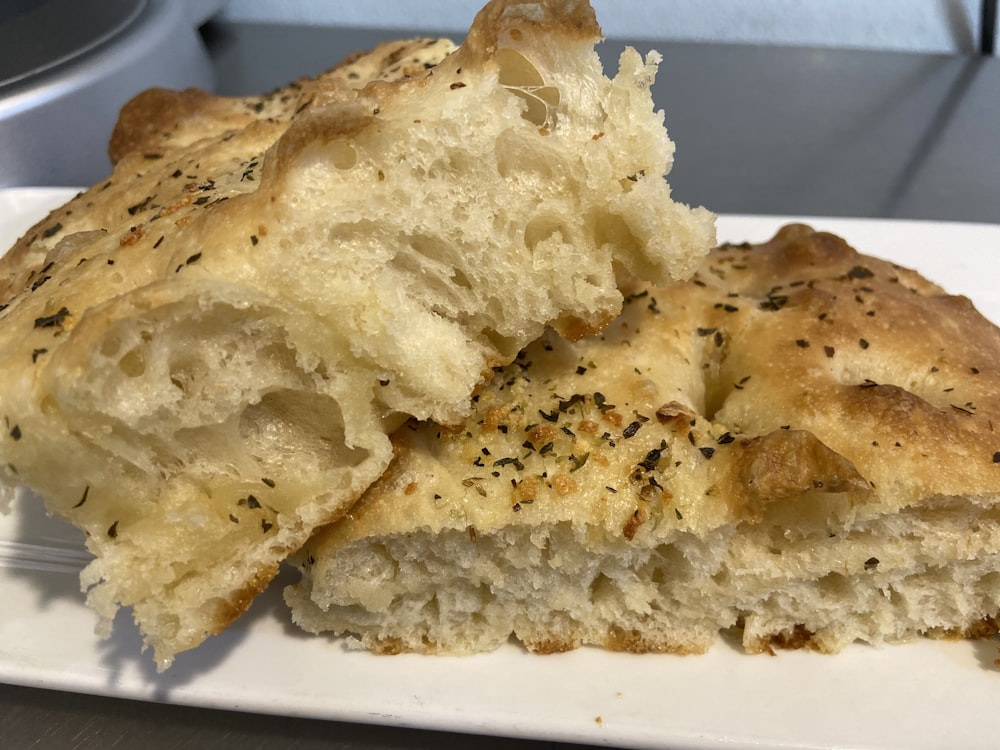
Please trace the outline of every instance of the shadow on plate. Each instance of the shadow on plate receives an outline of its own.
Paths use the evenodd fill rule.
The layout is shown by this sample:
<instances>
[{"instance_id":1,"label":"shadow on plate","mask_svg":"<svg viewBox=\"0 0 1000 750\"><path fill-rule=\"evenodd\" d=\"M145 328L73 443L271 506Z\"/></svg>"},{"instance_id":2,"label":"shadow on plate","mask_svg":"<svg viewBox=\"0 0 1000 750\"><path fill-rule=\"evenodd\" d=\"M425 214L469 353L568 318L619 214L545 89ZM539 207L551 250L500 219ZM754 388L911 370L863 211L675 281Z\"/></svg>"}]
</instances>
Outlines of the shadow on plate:
<instances>
[{"instance_id":1,"label":"shadow on plate","mask_svg":"<svg viewBox=\"0 0 1000 750\"><path fill-rule=\"evenodd\" d=\"M170 669L159 673L150 651L144 651L142 637L127 608L120 610L115 620L112 635L95 646L104 668L108 689L120 684L126 675L137 675L152 689L151 699L168 701L172 691L189 683L226 661L245 639L251 628L265 620L279 623L286 637L309 637L293 625L282 597L284 587L298 579L298 572L285 565L274 581L253 603L247 612L223 633L209 638L197 648L178 655ZM35 606L42 612L52 608L54 603L70 601L89 614L79 580L80 571L94 558L86 549L82 532L63 520L47 514L41 500L24 489L19 489L8 517L0 516L0 568L5 568L11 576L25 581L37 598ZM96 616L79 619L79 626L88 627L97 620Z\"/></svg>"},{"instance_id":2,"label":"shadow on plate","mask_svg":"<svg viewBox=\"0 0 1000 750\"><path fill-rule=\"evenodd\" d=\"M258 596L244 615L225 631L209 638L197 648L178 654L171 667L163 672L158 672L150 651L143 651L143 642L138 629L127 610L121 610L116 618L112 636L98 646L109 686L116 684L127 674L138 674L151 691L149 698L157 701L170 702L173 691L195 681L200 676L210 672L230 658L246 658L233 656L254 627L264 621L288 623L287 635L306 638L305 634L291 626L287 607L281 596L282 589L298 575L290 569L283 569L264 592Z\"/></svg>"},{"instance_id":3,"label":"shadow on plate","mask_svg":"<svg viewBox=\"0 0 1000 750\"><path fill-rule=\"evenodd\" d=\"M27 581L31 589L37 596L37 607L41 610L48 609L53 602L60 600L83 601L78 575L94 557L86 550L82 532L64 521L47 514L41 499L20 487L8 516L0 520L6 533L0 534L0 567L7 568L12 576Z\"/></svg>"}]
</instances>

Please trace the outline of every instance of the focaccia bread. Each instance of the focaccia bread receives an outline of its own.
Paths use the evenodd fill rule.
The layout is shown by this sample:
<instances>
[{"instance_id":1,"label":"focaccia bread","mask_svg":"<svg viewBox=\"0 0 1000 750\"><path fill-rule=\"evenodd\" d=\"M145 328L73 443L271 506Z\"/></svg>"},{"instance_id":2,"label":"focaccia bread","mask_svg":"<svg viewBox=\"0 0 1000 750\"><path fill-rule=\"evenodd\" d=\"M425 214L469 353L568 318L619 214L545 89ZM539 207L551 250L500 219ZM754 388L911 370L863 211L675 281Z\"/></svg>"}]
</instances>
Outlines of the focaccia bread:
<instances>
[{"instance_id":1,"label":"focaccia bread","mask_svg":"<svg viewBox=\"0 0 1000 750\"><path fill-rule=\"evenodd\" d=\"M23 484L43 497L49 509L83 529L96 559L82 575L89 602L109 624L119 606L128 605L161 666L236 618L315 528L336 518L384 471L392 454L387 434L410 415L450 423L464 418L475 387L551 324L571 338L600 329L616 316L623 302L617 276L632 274L660 282L690 273L714 242L712 215L672 203L666 177L674 152L648 91L659 59L627 50L613 79L606 78L593 47L601 32L585 2L498 0L481 11L461 48L426 40L385 45L328 73L258 98L228 100L197 91L149 91L126 106L111 141L114 174L39 223L3 258L0 294L1 473L8 489Z\"/></svg>"},{"instance_id":2,"label":"focaccia bread","mask_svg":"<svg viewBox=\"0 0 1000 750\"><path fill-rule=\"evenodd\" d=\"M394 436L399 458L343 519L314 537L298 555L303 581L285 590L295 621L307 631L336 633L377 652L466 653L492 649L514 637L534 652L557 652L587 644L625 651L703 652L723 630L734 629L748 652L805 646L832 653L854 641L894 642L921 634L982 636L994 633L1000 600L1000 334L965 298L949 296L914 272L857 253L838 237L793 224L762 245L724 246L713 252L690 283L634 290L623 314L603 335L572 343L550 336L530 346L478 396L476 412L458 429L411 422Z\"/></svg>"}]
</instances>

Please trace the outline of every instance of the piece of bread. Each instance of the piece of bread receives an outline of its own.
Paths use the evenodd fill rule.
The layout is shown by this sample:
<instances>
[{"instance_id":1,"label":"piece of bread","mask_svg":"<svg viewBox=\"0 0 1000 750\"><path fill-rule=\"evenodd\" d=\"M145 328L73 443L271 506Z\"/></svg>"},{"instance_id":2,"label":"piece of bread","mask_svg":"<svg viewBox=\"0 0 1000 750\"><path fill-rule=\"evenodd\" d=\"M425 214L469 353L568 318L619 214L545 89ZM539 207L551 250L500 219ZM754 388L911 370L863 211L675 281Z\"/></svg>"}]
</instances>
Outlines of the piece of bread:
<instances>
[{"instance_id":1,"label":"piece of bread","mask_svg":"<svg viewBox=\"0 0 1000 750\"><path fill-rule=\"evenodd\" d=\"M749 652L805 646L831 653L854 641L894 642L922 634L983 636L994 633L1000 598L1000 332L964 298L949 296L914 272L858 253L837 237L792 224L763 245L715 249L691 282L634 291L621 318L601 335L570 344L551 335L530 346L478 396L476 412L458 429L412 422L393 436L399 458L346 516L310 540L297 557L304 579L285 590L296 623L310 632L331 632L376 652L468 653L492 649L514 637L534 652L557 652L588 644L624 651L702 652L731 627Z\"/></svg>"},{"instance_id":2,"label":"piece of bread","mask_svg":"<svg viewBox=\"0 0 1000 750\"><path fill-rule=\"evenodd\" d=\"M26 485L43 497L49 510L83 528L96 559L82 575L89 602L109 623L120 605L128 605L161 667L237 617L316 527L337 517L383 472L392 455L387 433L411 415L447 422L463 419L475 387L551 324L572 338L604 327L620 310L619 273L661 281L691 272L713 243L713 218L707 211L673 204L666 180L673 151L649 92L658 58L627 51L613 80L604 77L594 46L600 31L587 3L496 1L480 12L462 48L426 40L384 45L315 80L301 81L261 98L223 99L196 91L149 91L126 106L111 141L115 172L37 225L4 257L0 303L0 415L4 419L0 465L6 486Z\"/></svg>"}]
</instances>

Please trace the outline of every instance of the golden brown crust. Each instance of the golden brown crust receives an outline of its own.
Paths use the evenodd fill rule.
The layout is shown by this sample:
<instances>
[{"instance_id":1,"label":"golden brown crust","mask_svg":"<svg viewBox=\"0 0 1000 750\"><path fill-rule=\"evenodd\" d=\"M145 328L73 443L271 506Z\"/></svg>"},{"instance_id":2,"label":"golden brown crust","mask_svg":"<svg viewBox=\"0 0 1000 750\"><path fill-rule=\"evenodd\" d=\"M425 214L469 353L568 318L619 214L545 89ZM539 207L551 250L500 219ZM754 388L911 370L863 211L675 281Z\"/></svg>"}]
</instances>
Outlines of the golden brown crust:
<instances>
[{"instance_id":1,"label":"golden brown crust","mask_svg":"<svg viewBox=\"0 0 1000 750\"><path fill-rule=\"evenodd\" d=\"M222 114L219 98L203 90L192 88L180 91L160 88L153 88L142 92L129 101L122 109L109 141L108 151L112 164L116 164L129 153L137 151L147 152L152 157L164 144L164 133L175 134L183 128L190 128L192 121L206 117L206 110L210 111L214 108L217 114ZM242 113L238 111L218 122L221 127L243 128L253 119L251 113Z\"/></svg>"},{"instance_id":2,"label":"golden brown crust","mask_svg":"<svg viewBox=\"0 0 1000 750\"><path fill-rule=\"evenodd\" d=\"M544 34L558 28L559 34L590 44L592 40L603 36L595 14L588 2L576 0L562 4L558 14L545 4L527 5L519 0L504 0L488 4L479 12L467 38L472 49L485 58L493 57L499 47L509 43L511 36L515 42L528 33Z\"/></svg>"},{"instance_id":3,"label":"golden brown crust","mask_svg":"<svg viewBox=\"0 0 1000 750\"><path fill-rule=\"evenodd\" d=\"M666 653L678 655L693 655L703 653L708 649L702 644L662 638L634 628L613 627L601 645L609 650L635 654L656 653Z\"/></svg>"},{"instance_id":4,"label":"golden brown crust","mask_svg":"<svg viewBox=\"0 0 1000 750\"><path fill-rule=\"evenodd\" d=\"M307 109L331 102L351 99L352 93L374 81L388 82L425 73L456 47L447 39L422 39L385 42L372 50L353 53L329 70L313 78L304 78L264 95L232 98L219 97L199 89L173 90L154 88L140 93L123 107L110 139L108 154L115 165L129 153L160 154L168 150L187 147L194 141L241 129L258 120L290 122Z\"/></svg>"},{"instance_id":5,"label":"golden brown crust","mask_svg":"<svg viewBox=\"0 0 1000 750\"><path fill-rule=\"evenodd\" d=\"M216 635L224 631L243 614L247 611L258 595L263 592L278 573L280 568L279 564L272 564L256 572L254 576L244 584L242 588L234 592L231 598L221 603L213 620L211 634Z\"/></svg>"},{"instance_id":6,"label":"golden brown crust","mask_svg":"<svg viewBox=\"0 0 1000 750\"><path fill-rule=\"evenodd\" d=\"M743 639L743 647L745 652L749 654L759 654L776 655L775 649L780 650L810 650L822 653L828 652L821 643L816 640L815 634L800 623L796 623L792 628L773 633L764 638Z\"/></svg>"}]
</instances>

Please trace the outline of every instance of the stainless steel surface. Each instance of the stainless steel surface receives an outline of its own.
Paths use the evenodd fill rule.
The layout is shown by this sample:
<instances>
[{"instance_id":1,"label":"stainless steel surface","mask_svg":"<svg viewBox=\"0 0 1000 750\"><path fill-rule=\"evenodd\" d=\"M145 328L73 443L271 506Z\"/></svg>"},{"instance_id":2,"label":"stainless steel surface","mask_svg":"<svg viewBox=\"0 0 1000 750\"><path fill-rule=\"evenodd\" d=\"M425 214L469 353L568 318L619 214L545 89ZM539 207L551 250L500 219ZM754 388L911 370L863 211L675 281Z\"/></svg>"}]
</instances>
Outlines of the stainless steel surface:
<instances>
[{"instance_id":1,"label":"stainless steel surface","mask_svg":"<svg viewBox=\"0 0 1000 750\"><path fill-rule=\"evenodd\" d=\"M891 53L681 44L663 46L664 60L654 94L678 147L673 182L677 198L721 212L889 217L1000 222L1000 59ZM555 747L551 743L462 736L395 728L331 723L133 702L0 685L0 735L6 748L204 747L223 748L520 748ZM244 25L210 25L205 32L222 93L237 94L265 91L301 75L317 73L356 49L365 48L387 36L385 32ZM612 62L622 43L608 42L601 54ZM0 142L3 165L12 153ZM78 148L67 148L68 159L80 154Z\"/></svg>"},{"instance_id":2,"label":"stainless steel surface","mask_svg":"<svg viewBox=\"0 0 1000 750\"><path fill-rule=\"evenodd\" d=\"M9 0L0 7L0 171L0 188L21 185L86 185L97 181L111 168L104 148L120 107L136 93L151 86L212 88L215 71L195 27L200 14L192 13L187 2L173 0Z\"/></svg>"},{"instance_id":3,"label":"stainless steel surface","mask_svg":"<svg viewBox=\"0 0 1000 750\"><path fill-rule=\"evenodd\" d=\"M0 10L0 85L6 86L70 61L125 31L147 5L146 0L104 0L100 2L80 2L76 0L9 0Z\"/></svg>"}]
</instances>

